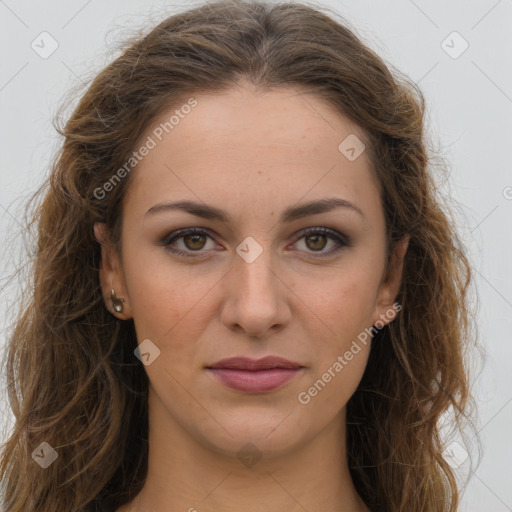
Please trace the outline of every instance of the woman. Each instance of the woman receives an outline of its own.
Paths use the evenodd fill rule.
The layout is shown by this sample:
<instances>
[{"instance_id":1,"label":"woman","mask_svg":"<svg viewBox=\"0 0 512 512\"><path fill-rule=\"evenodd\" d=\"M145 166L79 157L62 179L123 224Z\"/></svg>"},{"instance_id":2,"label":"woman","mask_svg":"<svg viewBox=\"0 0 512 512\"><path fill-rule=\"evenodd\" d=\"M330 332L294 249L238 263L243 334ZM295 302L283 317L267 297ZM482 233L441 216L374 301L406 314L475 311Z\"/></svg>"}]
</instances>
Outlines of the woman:
<instances>
[{"instance_id":1,"label":"woman","mask_svg":"<svg viewBox=\"0 0 512 512\"><path fill-rule=\"evenodd\" d=\"M10 511L233 511L304 510L418 512L456 511L459 498L455 475L446 458L437 420L450 409L456 422L468 416L471 399L463 356L470 334L466 293L471 275L468 262L434 184L424 134L424 99L415 85L391 70L340 21L303 4L226 1L208 4L171 17L134 42L94 80L63 129L64 143L32 220L39 228L31 296L10 339L7 364L10 400L17 421L2 455L3 507Z\"/></svg>"}]
</instances>

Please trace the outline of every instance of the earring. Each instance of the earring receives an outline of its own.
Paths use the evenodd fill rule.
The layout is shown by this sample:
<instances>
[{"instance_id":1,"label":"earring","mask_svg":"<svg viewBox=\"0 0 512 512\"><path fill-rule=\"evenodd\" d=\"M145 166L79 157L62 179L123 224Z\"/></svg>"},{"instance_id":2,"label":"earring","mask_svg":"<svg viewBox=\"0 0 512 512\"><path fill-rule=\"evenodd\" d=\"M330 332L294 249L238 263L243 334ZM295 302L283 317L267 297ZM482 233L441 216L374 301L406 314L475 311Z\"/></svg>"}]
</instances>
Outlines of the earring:
<instances>
[{"instance_id":1,"label":"earring","mask_svg":"<svg viewBox=\"0 0 512 512\"><path fill-rule=\"evenodd\" d=\"M124 298L117 298L114 289L111 289L111 298L113 305L114 310L119 313L122 312L122 303L124 302Z\"/></svg>"}]
</instances>

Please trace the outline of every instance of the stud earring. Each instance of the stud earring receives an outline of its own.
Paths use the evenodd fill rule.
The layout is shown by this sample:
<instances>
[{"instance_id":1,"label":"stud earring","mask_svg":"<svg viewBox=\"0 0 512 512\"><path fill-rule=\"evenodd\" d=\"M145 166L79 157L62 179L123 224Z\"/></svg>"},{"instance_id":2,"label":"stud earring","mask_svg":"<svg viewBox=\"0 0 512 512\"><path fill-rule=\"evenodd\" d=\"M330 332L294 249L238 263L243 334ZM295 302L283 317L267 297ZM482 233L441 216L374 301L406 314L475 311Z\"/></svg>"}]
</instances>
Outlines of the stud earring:
<instances>
[{"instance_id":1,"label":"stud earring","mask_svg":"<svg viewBox=\"0 0 512 512\"><path fill-rule=\"evenodd\" d=\"M124 298L117 298L114 289L111 289L111 298L113 305L114 310L119 313L122 312L122 303L124 302Z\"/></svg>"}]
</instances>

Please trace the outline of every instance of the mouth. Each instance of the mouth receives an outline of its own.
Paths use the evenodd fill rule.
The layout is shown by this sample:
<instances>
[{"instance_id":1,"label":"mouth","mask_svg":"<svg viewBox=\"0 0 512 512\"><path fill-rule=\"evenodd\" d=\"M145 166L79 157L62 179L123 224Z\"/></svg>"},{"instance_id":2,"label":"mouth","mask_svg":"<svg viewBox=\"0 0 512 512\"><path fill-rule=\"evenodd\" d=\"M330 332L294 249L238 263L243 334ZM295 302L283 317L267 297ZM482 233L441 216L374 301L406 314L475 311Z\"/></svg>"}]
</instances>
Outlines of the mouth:
<instances>
[{"instance_id":1,"label":"mouth","mask_svg":"<svg viewBox=\"0 0 512 512\"><path fill-rule=\"evenodd\" d=\"M258 360L255 360L243 357L237 357L222 360L205 367L213 375L224 385L232 389L247 392L258 393L271 391L281 387L303 371L304 367L298 363L274 356L269 356Z\"/></svg>"}]
</instances>

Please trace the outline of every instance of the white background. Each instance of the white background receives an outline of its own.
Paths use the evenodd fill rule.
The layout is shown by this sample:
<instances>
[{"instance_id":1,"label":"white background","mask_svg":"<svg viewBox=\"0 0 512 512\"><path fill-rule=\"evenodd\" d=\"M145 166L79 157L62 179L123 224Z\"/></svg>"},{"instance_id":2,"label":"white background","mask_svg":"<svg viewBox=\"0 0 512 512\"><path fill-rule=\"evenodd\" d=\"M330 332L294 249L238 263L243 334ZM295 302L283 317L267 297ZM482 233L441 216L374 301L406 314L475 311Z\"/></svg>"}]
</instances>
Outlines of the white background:
<instances>
[{"instance_id":1,"label":"white background","mask_svg":"<svg viewBox=\"0 0 512 512\"><path fill-rule=\"evenodd\" d=\"M451 172L445 188L459 204L460 232L472 260L479 306L477 320L480 340L487 354L485 360L475 362L484 368L473 388L479 403L479 428L483 443L483 458L472 477L463 497L461 512L512 512L512 492L510 462L512 458L512 373L509 368L512 354L512 251L510 222L512 217L512 0L453 1L397 0L382 2L363 0L327 0L322 4L335 9L351 22L366 43L420 85L428 104L428 129L434 144L449 163ZM87 81L115 56L116 43L134 32L194 3L132 0L48 0L41 2L22 0L0 0L0 110L1 114L0 169L1 287L13 270L21 243L18 234L25 200L49 171L49 161L60 142L51 122L65 94L78 83ZM2 289L0 302L2 325L0 349L5 346L12 304L16 291L14 284ZM43 60L30 46L42 31L48 31L60 46L49 58ZM442 42L456 30L470 46L457 58L453 58L443 49ZM462 48L463 41L451 35L445 44L453 46L452 53ZM467 460L458 470L463 477L470 473ZM10 422L6 412L3 417L4 424ZM5 408L3 396L0 410Z\"/></svg>"}]
</instances>

